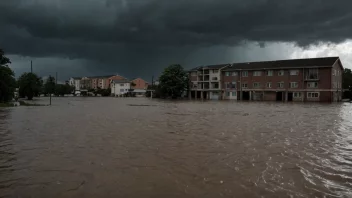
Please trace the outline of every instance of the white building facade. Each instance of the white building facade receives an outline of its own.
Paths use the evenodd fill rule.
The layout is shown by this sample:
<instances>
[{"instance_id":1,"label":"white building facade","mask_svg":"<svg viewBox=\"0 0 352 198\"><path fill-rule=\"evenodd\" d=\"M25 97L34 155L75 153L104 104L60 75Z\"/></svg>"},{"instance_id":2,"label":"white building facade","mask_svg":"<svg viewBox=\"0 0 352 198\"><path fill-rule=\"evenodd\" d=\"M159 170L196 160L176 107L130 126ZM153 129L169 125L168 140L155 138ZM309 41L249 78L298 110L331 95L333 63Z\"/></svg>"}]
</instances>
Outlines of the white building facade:
<instances>
[{"instance_id":1,"label":"white building facade","mask_svg":"<svg viewBox=\"0 0 352 198\"><path fill-rule=\"evenodd\" d=\"M128 93L131 88L131 84L130 81L126 80L113 80L111 84L111 95L114 96L121 96L127 93Z\"/></svg>"}]
</instances>

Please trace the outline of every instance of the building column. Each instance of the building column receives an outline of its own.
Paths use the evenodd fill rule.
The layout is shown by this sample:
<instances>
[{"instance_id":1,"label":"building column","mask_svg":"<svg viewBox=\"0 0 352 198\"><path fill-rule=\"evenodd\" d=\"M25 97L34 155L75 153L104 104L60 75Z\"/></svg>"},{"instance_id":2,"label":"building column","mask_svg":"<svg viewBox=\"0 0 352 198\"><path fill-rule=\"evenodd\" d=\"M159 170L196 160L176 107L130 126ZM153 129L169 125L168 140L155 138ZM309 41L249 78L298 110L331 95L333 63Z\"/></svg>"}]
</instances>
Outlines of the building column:
<instances>
[{"instance_id":1,"label":"building column","mask_svg":"<svg viewBox=\"0 0 352 198\"><path fill-rule=\"evenodd\" d=\"M252 91L249 91L249 99L251 102L252 98Z\"/></svg>"},{"instance_id":2,"label":"building column","mask_svg":"<svg viewBox=\"0 0 352 198\"><path fill-rule=\"evenodd\" d=\"M285 102L289 101L288 100L288 91L285 91Z\"/></svg>"},{"instance_id":3,"label":"building column","mask_svg":"<svg viewBox=\"0 0 352 198\"><path fill-rule=\"evenodd\" d=\"M262 96L262 101L265 101L265 91L263 91Z\"/></svg>"},{"instance_id":4,"label":"building column","mask_svg":"<svg viewBox=\"0 0 352 198\"><path fill-rule=\"evenodd\" d=\"M192 97L191 93L192 95L192 91L189 91L189 100L193 99L192 98L191 95Z\"/></svg>"},{"instance_id":5,"label":"building column","mask_svg":"<svg viewBox=\"0 0 352 198\"><path fill-rule=\"evenodd\" d=\"M201 91L201 97L200 97L203 101L203 91Z\"/></svg>"}]
</instances>

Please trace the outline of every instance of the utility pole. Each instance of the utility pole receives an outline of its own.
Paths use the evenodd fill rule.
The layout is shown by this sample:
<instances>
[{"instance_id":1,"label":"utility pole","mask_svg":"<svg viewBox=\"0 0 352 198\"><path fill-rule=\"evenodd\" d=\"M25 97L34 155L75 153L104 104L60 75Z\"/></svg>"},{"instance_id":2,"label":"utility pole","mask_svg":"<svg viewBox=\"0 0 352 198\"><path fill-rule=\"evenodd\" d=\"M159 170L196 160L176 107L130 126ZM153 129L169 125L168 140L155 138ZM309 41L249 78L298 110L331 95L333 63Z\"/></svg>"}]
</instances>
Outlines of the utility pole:
<instances>
[{"instance_id":1,"label":"utility pole","mask_svg":"<svg viewBox=\"0 0 352 198\"><path fill-rule=\"evenodd\" d=\"M57 82L58 74L56 71L56 76L55 81L56 79L55 83L57 86Z\"/></svg>"},{"instance_id":2,"label":"utility pole","mask_svg":"<svg viewBox=\"0 0 352 198\"><path fill-rule=\"evenodd\" d=\"M152 76L152 80L151 93L151 100L153 98L153 94L154 84L154 76Z\"/></svg>"},{"instance_id":3,"label":"utility pole","mask_svg":"<svg viewBox=\"0 0 352 198\"><path fill-rule=\"evenodd\" d=\"M31 62L31 73L33 73L32 64L32 59Z\"/></svg>"},{"instance_id":4,"label":"utility pole","mask_svg":"<svg viewBox=\"0 0 352 198\"><path fill-rule=\"evenodd\" d=\"M49 91L50 105L51 107L51 99L52 101L51 97L52 93L51 94L52 90L50 88L49 90L51 91ZM51 81L51 75L49 75L49 80ZM50 82L50 83L51 83L52 82Z\"/></svg>"}]
</instances>

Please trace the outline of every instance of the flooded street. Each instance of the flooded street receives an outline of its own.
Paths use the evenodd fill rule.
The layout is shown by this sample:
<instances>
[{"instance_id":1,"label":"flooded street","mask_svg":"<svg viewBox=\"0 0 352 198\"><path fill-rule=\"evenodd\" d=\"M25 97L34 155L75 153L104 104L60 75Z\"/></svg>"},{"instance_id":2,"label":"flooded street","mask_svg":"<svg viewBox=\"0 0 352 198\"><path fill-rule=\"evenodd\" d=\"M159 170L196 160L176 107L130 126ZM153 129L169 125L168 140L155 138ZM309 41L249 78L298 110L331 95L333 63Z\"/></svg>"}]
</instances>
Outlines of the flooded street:
<instances>
[{"instance_id":1,"label":"flooded street","mask_svg":"<svg viewBox=\"0 0 352 198\"><path fill-rule=\"evenodd\" d=\"M76 198L103 197L169 197L200 197L204 198L229 197L352 197L352 104L250 103L225 101L211 102L189 101L164 101L141 98L53 98L53 106L8 108L0 110L0 197L72 197Z\"/></svg>"}]
</instances>

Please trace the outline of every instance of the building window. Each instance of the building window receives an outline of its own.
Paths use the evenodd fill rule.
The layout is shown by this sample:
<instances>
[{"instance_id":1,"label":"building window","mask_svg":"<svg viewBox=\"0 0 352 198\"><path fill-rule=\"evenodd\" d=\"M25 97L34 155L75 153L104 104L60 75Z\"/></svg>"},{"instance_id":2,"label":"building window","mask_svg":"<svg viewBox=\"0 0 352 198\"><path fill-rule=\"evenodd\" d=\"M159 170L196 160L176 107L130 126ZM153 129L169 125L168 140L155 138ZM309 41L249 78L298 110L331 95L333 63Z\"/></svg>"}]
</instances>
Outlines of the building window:
<instances>
[{"instance_id":1,"label":"building window","mask_svg":"<svg viewBox=\"0 0 352 198\"><path fill-rule=\"evenodd\" d=\"M267 88L272 88L272 83L271 82L267 82L266 85Z\"/></svg>"},{"instance_id":2,"label":"building window","mask_svg":"<svg viewBox=\"0 0 352 198\"><path fill-rule=\"evenodd\" d=\"M298 83L296 82L290 82L290 88L298 88Z\"/></svg>"},{"instance_id":3,"label":"building window","mask_svg":"<svg viewBox=\"0 0 352 198\"><path fill-rule=\"evenodd\" d=\"M212 77L212 80L217 81L219 79L216 77Z\"/></svg>"},{"instance_id":4,"label":"building window","mask_svg":"<svg viewBox=\"0 0 352 198\"><path fill-rule=\"evenodd\" d=\"M307 95L308 98L318 98L319 96L319 92L308 92Z\"/></svg>"},{"instance_id":5,"label":"building window","mask_svg":"<svg viewBox=\"0 0 352 198\"><path fill-rule=\"evenodd\" d=\"M242 83L242 88L248 88L248 84L246 83Z\"/></svg>"},{"instance_id":6,"label":"building window","mask_svg":"<svg viewBox=\"0 0 352 198\"><path fill-rule=\"evenodd\" d=\"M231 84L231 88L236 89L236 82L232 82Z\"/></svg>"},{"instance_id":7,"label":"building window","mask_svg":"<svg viewBox=\"0 0 352 198\"><path fill-rule=\"evenodd\" d=\"M317 69L310 69L306 72L305 77L307 80L317 80L319 76L318 75L319 70Z\"/></svg>"},{"instance_id":8,"label":"building window","mask_svg":"<svg viewBox=\"0 0 352 198\"><path fill-rule=\"evenodd\" d=\"M230 76L230 72L225 72L225 76Z\"/></svg>"},{"instance_id":9,"label":"building window","mask_svg":"<svg viewBox=\"0 0 352 198\"><path fill-rule=\"evenodd\" d=\"M299 74L299 70L290 70L290 75L298 75Z\"/></svg>"},{"instance_id":10,"label":"building window","mask_svg":"<svg viewBox=\"0 0 352 198\"><path fill-rule=\"evenodd\" d=\"M341 83L336 83L338 84L338 88L341 88Z\"/></svg>"},{"instance_id":11,"label":"building window","mask_svg":"<svg viewBox=\"0 0 352 198\"><path fill-rule=\"evenodd\" d=\"M125 89L125 91L128 91L128 89Z\"/></svg>"},{"instance_id":12,"label":"building window","mask_svg":"<svg viewBox=\"0 0 352 198\"><path fill-rule=\"evenodd\" d=\"M284 74L284 70L280 70L279 72L278 70L278 76L283 76Z\"/></svg>"},{"instance_id":13,"label":"building window","mask_svg":"<svg viewBox=\"0 0 352 198\"><path fill-rule=\"evenodd\" d=\"M227 92L227 96L229 97L230 96L230 92Z\"/></svg>"},{"instance_id":14,"label":"building window","mask_svg":"<svg viewBox=\"0 0 352 198\"><path fill-rule=\"evenodd\" d=\"M197 76L197 72L191 72L191 76Z\"/></svg>"},{"instance_id":15,"label":"building window","mask_svg":"<svg viewBox=\"0 0 352 198\"><path fill-rule=\"evenodd\" d=\"M120 92L124 92L124 89L120 89Z\"/></svg>"},{"instance_id":16,"label":"building window","mask_svg":"<svg viewBox=\"0 0 352 198\"><path fill-rule=\"evenodd\" d=\"M242 77L248 77L248 71L242 71Z\"/></svg>"},{"instance_id":17,"label":"building window","mask_svg":"<svg viewBox=\"0 0 352 198\"><path fill-rule=\"evenodd\" d=\"M213 73L218 73L218 70L213 70Z\"/></svg>"},{"instance_id":18,"label":"building window","mask_svg":"<svg viewBox=\"0 0 352 198\"><path fill-rule=\"evenodd\" d=\"M232 76L237 76L237 72L232 72Z\"/></svg>"},{"instance_id":19,"label":"building window","mask_svg":"<svg viewBox=\"0 0 352 198\"><path fill-rule=\"evenodd\" d=\"M231 86L230 82L225 82L225 86L228 90L229 88L230 90Z\"/></svg>"},{"instance_id":20,"label":"building window","mask_svg":"<svg viewBox=\"0 0 352 198\"><path fill-rule=\"evenodd\" d=\"M123 85L125 84L120 84L121 87L125 86Z\"/></svg>"},{"instance_id":21,"label":"building window","mask_svg":"<svg viewBox=\"0 0 352 198\"><path fill-rule=\"evenodd\" d=\"M236 92L232 92L232 96L236 96Z\"/></svg>"},{"instance_id":22,"label":"building window","mask_svg":"<svg viewBox=\"0 0 352 198\"><path fill-rule=\"evenodd\" d=\"M301 92L294 92L293 95L294 98L301 98Z\"/></svg>"},{"instance_id":23,"label":"building window","mask_svg":"<svg viewBox=\"0 0 352 198\"><path fill-rule=\"evenodd\" d=\"M259 88L260 87L260 83L256 82L254 83L253 84L253 88Z\"/></svg>"},{"instance_id":24,"label":"building window","mask_svg":"<svg viewBox=\"0 0 352 198\"><path fill-rule=\"evenodd\" d=\"M318 83L316 82L308 82L307 85L308 88L318 88Z\"/></svg>"},{"instance_id":25,"label":"building window","mask_svg":"<svg viewBox=\"0 0 352 198\"><path fill-rule=\"evenodd\" d=\"M283 82L279 82L278 84L278 88L284 88L284 83Z\"/></svg>"},{"instance_id":26,"label":"building window","mask_svg":"<svg viewBox=\"0 0 352 198\"><path fill-rule=\"evenodd\" d=\"M337 88L337 85L334 81L333 84L332 88L333 86L333 88Z\"/></svg>"},{"instance_id":27,"label":"building window","mask_svg":"<svg viewBox=\"0 0 352 198\"><path fill-rule=\"evenodd\" d=\"M333 69L333 76L336 76L336 71L337 70Z\"/></svg>"},{"instance_id":28,"label":"building window","mask_svg":"<svg viewBox=\"0 0 352 198\"><path fill-rule=\"evenodd\" d=\"M261 71L254 71L253 76L261 76Z\"/></svg>"},{"instance_id":29,"label":"building window","mask_svg":"<svg viewBox=\"0 0 352 198\"><path fill-rule=\"evenodd\" d=\"M273 70L267 70L266 73L267 76L273 76Z\"/></svg>"}]
</instances>

